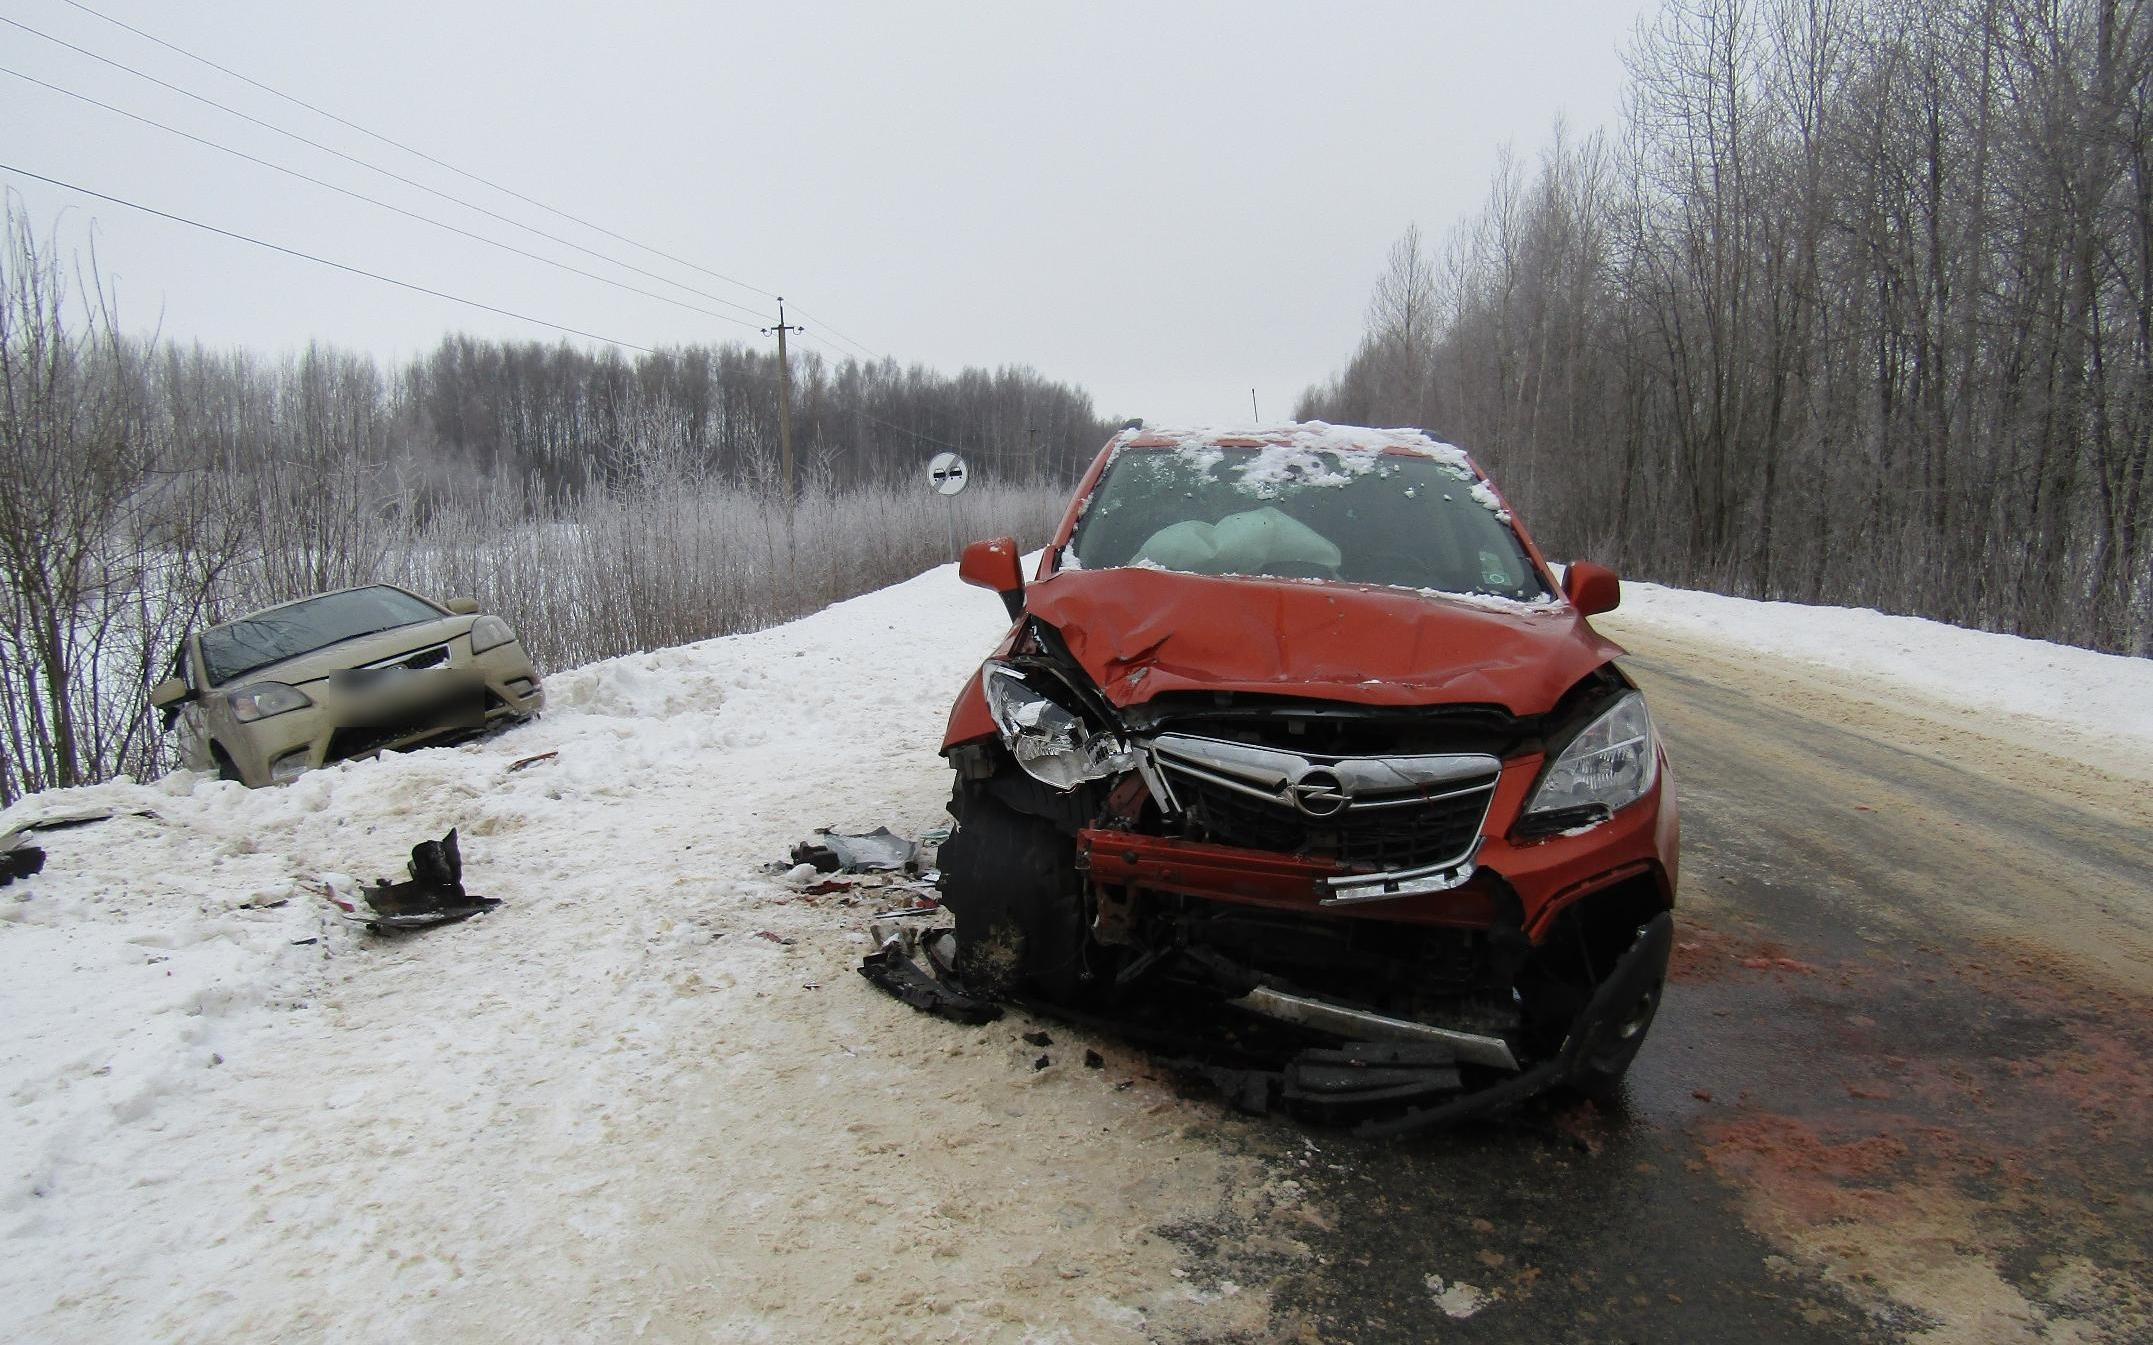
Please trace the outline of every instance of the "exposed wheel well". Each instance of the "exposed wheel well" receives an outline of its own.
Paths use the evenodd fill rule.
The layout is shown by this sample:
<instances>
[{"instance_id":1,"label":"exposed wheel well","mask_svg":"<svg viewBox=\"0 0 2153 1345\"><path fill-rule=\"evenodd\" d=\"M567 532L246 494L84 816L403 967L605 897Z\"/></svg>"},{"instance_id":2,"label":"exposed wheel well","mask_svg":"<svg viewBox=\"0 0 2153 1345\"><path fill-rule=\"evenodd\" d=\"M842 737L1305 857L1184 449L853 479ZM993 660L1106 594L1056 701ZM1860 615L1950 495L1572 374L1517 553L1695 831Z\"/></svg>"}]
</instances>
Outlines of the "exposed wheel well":
<instances>
[{"instance_id":1,"label":"exposed wheel well","mask_svg":"<svg viewBox=\"0 0 2153 1345\"><path fill-rule=\"evenodd\" d=\"M221 743L212 740L209 746L210 754L216 767L219 779L233 782L244 783L243 778L232 757Z\"/></svg>"}]
</instances>

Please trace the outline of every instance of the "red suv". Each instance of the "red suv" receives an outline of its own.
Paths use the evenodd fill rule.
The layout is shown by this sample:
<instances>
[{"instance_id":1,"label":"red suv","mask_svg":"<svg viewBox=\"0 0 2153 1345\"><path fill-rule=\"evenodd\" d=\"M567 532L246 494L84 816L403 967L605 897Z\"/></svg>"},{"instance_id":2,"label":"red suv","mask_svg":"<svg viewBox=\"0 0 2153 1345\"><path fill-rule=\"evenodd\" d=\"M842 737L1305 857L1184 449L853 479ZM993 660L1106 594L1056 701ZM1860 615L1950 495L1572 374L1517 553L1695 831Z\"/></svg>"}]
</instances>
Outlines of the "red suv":
<instances>
[{"instance_id":1,"label":"red suv","mask_svg":"<svg viewBox=\"0 0 2153 1345\"><path fill-rule=\"evenodd\" d=\"M1606 1090L1630 1067L1657 1007L1671 947L1679 824L1667 763L1642 697L1586 618L1617 606L1619 581L1604 567L1573 563L1558 581L1503 499L1465 453L1418 432L1302 424L1245 431L1127 429L1093 463L1028 585L1010 539L976 543L963 554L962 578L999 592L1016 624L955 702L942 751L956 773L953 834L940 850L944 903L957 920L958 970L967 985L1152 1025L1209 1007L1208 1035L1242 1041L1238 1023L1262 1024L1279 1050L1234 1055L1236 1093L1256 1106L1389 1104L1386 1125L1422 1124L1518 1099L1556 1082Z\"/></svg>"}]
</instances>

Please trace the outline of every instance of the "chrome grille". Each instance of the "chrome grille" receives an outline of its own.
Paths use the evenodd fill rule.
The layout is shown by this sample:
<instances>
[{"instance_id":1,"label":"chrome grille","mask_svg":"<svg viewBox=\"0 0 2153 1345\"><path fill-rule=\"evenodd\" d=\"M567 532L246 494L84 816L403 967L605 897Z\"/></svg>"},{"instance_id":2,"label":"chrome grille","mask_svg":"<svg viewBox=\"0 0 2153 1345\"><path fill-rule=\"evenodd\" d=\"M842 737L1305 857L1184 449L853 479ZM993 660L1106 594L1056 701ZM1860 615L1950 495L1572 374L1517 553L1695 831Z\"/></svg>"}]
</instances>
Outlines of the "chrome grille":
<instances>
[{"instance_id":1,"label":"chrome grille","mask_svg":"<svg viewBox=\"0 0 2153 1345\"><path fill-rule=\"evenodd\" d=\"M1469 856L1475 847L1501 770L1498 758L1482 754L1384 757L1338 757L1310 755L1186 735L1163 734L1147 745L1154 784L1168 810L1182 814L1196 832L1219 843L1282 853L1328 858L1346 864L1388 870L1443 864Z\"/></svg>"}]
</instances>

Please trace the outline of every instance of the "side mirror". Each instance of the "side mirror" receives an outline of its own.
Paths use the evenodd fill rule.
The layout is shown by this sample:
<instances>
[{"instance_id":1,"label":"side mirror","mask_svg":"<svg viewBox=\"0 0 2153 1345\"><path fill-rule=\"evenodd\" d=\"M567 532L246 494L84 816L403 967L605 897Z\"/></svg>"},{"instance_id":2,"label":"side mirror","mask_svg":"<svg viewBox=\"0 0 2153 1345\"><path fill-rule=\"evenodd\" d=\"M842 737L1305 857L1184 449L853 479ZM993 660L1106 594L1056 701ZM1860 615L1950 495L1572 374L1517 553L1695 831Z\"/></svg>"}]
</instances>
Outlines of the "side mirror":
<instances>
[{"instance_id":1,"label":"side mirror","mask_svg":"<svg viewBox=\"0 0 2153 1345\"><path fill-rule=\"evenodd\" d=\"M1609 568L1588 562L1574 562L1567 567L1563 580L1563 589L1566 597L1580 614L1587 617L1615 609L1620 603L1620 584L1618 576Z\"/></svg>"},{"instance_id":2,"label":"side mirror","mask_svg":"<svg viewBox=\"0 0 2153 1345\"><path fill-rule=\"evenodd\" d=\"M474 615L480 611L480 606L475 600L467 598L450 598L444 604L445 609L453 615Z\"/></svg>"},{"instance_id":3,"label":"side mirror","mask_svg":"<svg viewBox=\"0 0 2153 1345\"><path fill-rule=\"evenodd\" d=\"M966 583L990 589L1000 594L1012 621L1022 613L1024 588L1017 545L1012 537L973 542L964 549L959 564L959 577Z\"/></svg>"},{"instance_id":4,"label":"side mirror","mask_svg":"<svg viewBox=\"0 0 2153 1345\"><path fill-rule=\"evenodd\" d=\"M149 700L152 707L161 710L170 709L191 699L192 695L183 680L175 677L166 679L156 685L150 692Z\"/></svg>"}]
</instances>

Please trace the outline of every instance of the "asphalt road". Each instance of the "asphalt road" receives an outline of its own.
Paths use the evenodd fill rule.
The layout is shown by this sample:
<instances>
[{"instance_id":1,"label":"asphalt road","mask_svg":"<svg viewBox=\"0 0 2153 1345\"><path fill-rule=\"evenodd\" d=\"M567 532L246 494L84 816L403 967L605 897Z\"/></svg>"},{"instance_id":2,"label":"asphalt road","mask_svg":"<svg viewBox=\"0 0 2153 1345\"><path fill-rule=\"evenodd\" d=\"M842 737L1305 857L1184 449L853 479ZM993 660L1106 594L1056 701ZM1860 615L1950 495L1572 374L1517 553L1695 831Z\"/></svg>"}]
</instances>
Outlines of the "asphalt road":
<instances>
[{"instance_id":1,"label":"asphalt road","mask_svg":"<svg viewBox=\"0 0 2153 1345\"><path fill-rule=\"evenodd\" d=\"M1549 1101L1507 1120L1403 1142L1369 1143L1277 1125L1255 1133L1274 1154L1300 1148L1314 1225L1299 1234L1315 1255L1274 1264L1211 1248L1213 1273L1271 1283L1277 1338L1329 1341L2141 1341L2153 1338L2153 1077L2148 1009L2153 980L2153 786L2124 759L2111 774L2042 748L2038 734L1904 701L1819 674L1627 631L1612 621L1665 735L1679 785L1686 844L1674 982L1619 1108ZM1201 1254L1207 1229L1177 1230Z\"/></svg>"}]
</instances>

